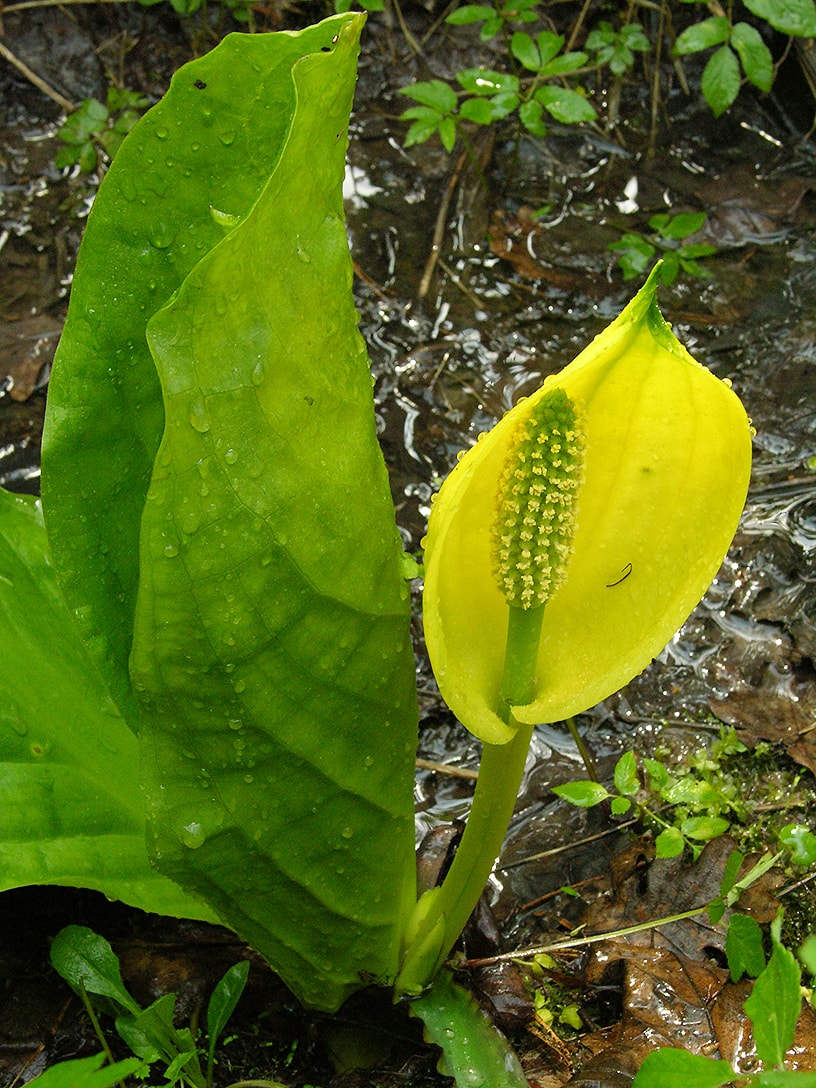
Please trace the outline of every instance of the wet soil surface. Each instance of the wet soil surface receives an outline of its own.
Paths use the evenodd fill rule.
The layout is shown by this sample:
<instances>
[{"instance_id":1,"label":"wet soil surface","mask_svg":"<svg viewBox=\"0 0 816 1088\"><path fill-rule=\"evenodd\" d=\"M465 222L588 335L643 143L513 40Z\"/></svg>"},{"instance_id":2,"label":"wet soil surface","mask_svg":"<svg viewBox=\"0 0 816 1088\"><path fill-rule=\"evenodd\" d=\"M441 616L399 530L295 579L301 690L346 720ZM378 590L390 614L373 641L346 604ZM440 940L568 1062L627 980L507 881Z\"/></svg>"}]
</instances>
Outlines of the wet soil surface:
<instances>
[{"instance_id":1,"label":"wet soil surface","mask_svg":"<svg viewBox=\"0 0 816 1088\"><path fill-rule=\"evenodd\" d=\"M737 389L756 427L754 479L741 529L715 583L689 621L644 675L578 721L604 780L625 748L676 760L706 746L726 722L762 755L734 757L733 771L746 795L761 795L768 821L814 823L816 615L816 260L813 143L805 137L815 107L794 66L784 72L773 98L746 95L719 121L665 80L659 133L650 134L650 105L636 84L625 88L616 128L551 128L548 138L515 140L512 130L476 133L488 184L434 143L404 150L399 85L480 64L496 65L495 49L464 29L438 29L418 56L384 16L368 22L353 122L346 195L361 324L370 351L380 432L405 545L418 551L433 491L463 449L511 405L572 358L632 297L606 246L659 211L707 211L703 239L718 245L709 280L682 280L661 294L663 310L693 354ZM722 931L694 923L665 935L562 956L543 982L507 960L469 970L470 983L516 1042L532 1084L629 1085L643 1049L668 1039L684 1046L698 1010L708 1026L703 1042L750 1069L750 1047L734 1035L744 997L729 991L722 959ZM652 840L637 827L616 831L605 811L572 809L556 799L550 787L585 775L576 747L563 731L548 726L536 732L514 822L482 912L465 938L469 959L550 943L584 922L592 933L663 915L699 901L716 893L730 839L713 842L696 864L654 861ZM96 181L54 168L61 107L2 61L0 84L0 485L34 493L49 364L65 313L73 264ZM178 992L181 1018L193 1016L226 967L249 954L227 931L141 915L87 892L46 887L0 896L0 1084L23 1084L55 1060L98 1050L81 1007L48 966L48 940L66 923L91 925L112 941L134 994L146 1003L168 989ZM415 1023L379 995L360 995L332 1019L307 1014L254 958L249 982L216 1071L216 1084L260 1076L295 1085L432 1085L445 1083ZM4 16L4 44L66 100L103 95L111 79L156 98L176 66L234 27L222 10L182 20L167 6L101 5L15 11ZM417 771L417 836L466 816L479 747L441 705L417 632L422 757L465 774ZM530 990L542 987L581 1006L582 1031L556 1033L535 1016ZM780 872L759 887L752 908L759 921L770 920L791 878ZM282 13L272 8L255 11L260 30L306 24L327 12ZM802 1027L800 1068L816 1068L811 1022ZM435 18L420 7L405 12L420 39ZM363 1048L371 1068L354 1072L352 1052ZM451 836L443 831L427 852L445 852ZM808 889L785 899L805 911ZM695 998L677 980L692 973Z\"/></svg>"}]
</instances>

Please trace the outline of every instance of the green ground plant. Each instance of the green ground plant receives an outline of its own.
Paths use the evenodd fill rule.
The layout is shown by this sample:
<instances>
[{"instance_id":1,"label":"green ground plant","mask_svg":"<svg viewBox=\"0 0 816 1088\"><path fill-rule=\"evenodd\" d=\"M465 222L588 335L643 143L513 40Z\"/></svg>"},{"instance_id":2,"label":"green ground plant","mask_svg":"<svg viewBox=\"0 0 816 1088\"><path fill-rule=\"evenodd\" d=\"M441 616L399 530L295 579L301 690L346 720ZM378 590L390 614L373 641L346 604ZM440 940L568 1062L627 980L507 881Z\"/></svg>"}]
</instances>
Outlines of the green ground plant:
<instances>
[{"instance_id":1,"label":"green ground plant","mask_svg":"<svg viewBox=\"0 0 816 1088\"><path fill-rule=\"evenodd\" d=\"M206 1011L206 1044L199 1046L194 1027L177 1028L174 1023L176 994L165 993L147 1008L142 1008L124 986L118 960L108 941L84 926L68 926L59 932L52 943L51 960L53 967L81 998L103 1049L97 1057L58 1064L33 1082L42 1088L78 1088L84 1070L88 1071L88 1084L98 1088L117 1083L127 1074L144 1081L156 1065L168 1088L212 1088L217 1044L244 990L249 968L249 961L241 961L228 970L212 991ZM114 1061L99 1020L100 1015L113 1017L117 1033L137 1058L137 1063ZM100 1068L106 1058L111 1064Z\"/></svg>"},{"instance_id":2,"label":"green ground plant","mask_svg":"<svg viewBox=\"0 0 816 1088\"><path fill-rule=\"evenodd\" d=\"M77 110L68 116L56 134L65 146L56 154L55 165L60 168L77 166L82 173L90 173L98 168L101 153L109 160L113 158L125 137L131 130L145 109L151 104L149 99L135 91L110 86L104 104L95 98L85 99Z\"/></svg>"},{"instance_id":3,"label":"green ground plant","mask_svg":"<svg viewBox=\"0 0 816 1088\"><path fill-rule=\"evenodd\" d=\"M402 118L411 123L406 136L406 147L438 136L449 153L460 139L467 149L470 127L492 125L514 116L519 130L543 137L551 120L566 125L593 123L598 116L587 81L591 76L601 80L607 71L617 80L633 76L637 56L659 56L663 45L633 18L634 4L624 7L614 22L604 18L585 32L586 4L568 34L552 30L553 5L527 0L500 6L466 4L454 10L445 20L452 26L480 25L480 39L485 42L500 36L504 50L504 65L498 70L484 67L464 69L455 76L457 86L439 79L415 83L400 90L419 104L403 112ZM763 32L776 32L791 39L816 36L816 7L813 0L747 0L742 4L731 2L712 16L703 0L663 0L658 6L661 18L651 24L661 35L676 22L694 20L669 42L675 58L714 50L702 72L700 91L716 117L731 107L746 81L764 93L771 92L778 67L763 37ZM519 23L544 25L538 33L517 28ZM735 9L745 8L745 18L736 18Z\"/></svg>"},{"instance_id":4,"label":"green ground plant","mask_svg":"<svg viewBox=\"0 0 816 1088\"><path fill-rule=\"evenodd\" d=\"M691 243L684 241L699 231L705 223L707 216L705 212L673 214L658 213L650 217L648 224L652 232L647 235L627 229L618 240L608 245L607 249L617 255L617 263L626 281L641 277L653 264L659 254L661 261L661 279L667 285L672 284L680 273L696 279L710 278L711 272L700 260L718 253L717 246L709 243Z\"/></svg>"},{"instance_id":5,"label":"green ground plant","mask_svg":"<svg viewBox=\"0 0 816 1088\"><path fill-rule=\"evenodd\" d=\"M772 89L777 67L760 31L764 24L783 35L806 38L816 35L816 10L811 0L743 0L742 6L729 2L724 9L687 27L677 38L674 49L675 55L684 56L714 49L703 70L700 90L715 116L720 116L734 103L745 80L767 94ZM743 7L759 21L759 27L747 21L734 19L735 7ZM683 0L684 3L694 3L702 10L701 0Z\"/></svg>"},{"instance_id":6,"label":"green ground plant","mask_svg":"<svg viewBox=\"0 0 816 1088\"><path fill-rule=\"evenodd\" d=\"M634 815L655 831L655 855L660 858L677 857L687 848L696 860L706 843L730 831L733 821L745 823L751 819L751 809L742 796L739 781L726 771L722 761L731 754L747 750L730 729L692 764L672 770L660 759L649 757L638 758L633 751L627 751L616 762L613 775L614 792L594 780L580 780L553 787L555 794L572 805L588 808L607 803L613 816ZM806 867L816 863L816 836L803 824L789 823L778 831L777 840L792 864Z\"/></svg>"}]
</instances>

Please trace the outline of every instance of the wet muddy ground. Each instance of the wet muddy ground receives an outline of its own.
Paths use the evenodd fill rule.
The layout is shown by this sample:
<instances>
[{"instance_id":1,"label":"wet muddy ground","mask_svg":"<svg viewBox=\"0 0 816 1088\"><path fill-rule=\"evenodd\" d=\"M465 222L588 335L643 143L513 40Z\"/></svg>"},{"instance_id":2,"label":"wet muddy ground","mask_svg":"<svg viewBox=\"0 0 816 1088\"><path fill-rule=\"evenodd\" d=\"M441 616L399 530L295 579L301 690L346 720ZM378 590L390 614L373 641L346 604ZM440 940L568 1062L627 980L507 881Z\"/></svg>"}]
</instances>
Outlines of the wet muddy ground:
<instances>
[{"instance_id":1,"label":"wet muddy ground","mask_svg":"<svg viewBox=\"0 0 816 1088\"><path fill-rule=\"evenodd\" d=\"M772 98L745 93L721 120L665 82L659 133L652 139L647 93L625 87L617 126L570 129L553 124L548 138L514 140L511 130L477 133L489 187L435 143L404 151L398 86L481 63L496 66L494 51L465 29L438 29L418 57L387 18L374 16L366 32L351 140L346 198L362 330L369 346L380 430L406 548L418 550L432 493L462 449L514 402L571 359L623 306L636 287L624 282L607 245L660 211L707 211L705 239L717 245L709 280L682 280L661 293L662 308L691 352L737 390L756 426L754 479L740 533L705 601L654 664L627 688L578 720L603 778L624 749L679 759L712 742L725 722L765 754L740 756L724 768L764 805L762 821L814 823L816 599L816 211L814 143L806 136L816 105L794 65L784 71ZM549 788L586 774L569 736L550 726L537 732L505 853L487 892L492 909L468 935L465 954L473 959L554 941L585 921L590 932L662 915L700 901L718 889L726 840L713 844L694 868L652 862L651 841L636 828L584 842L611 829L606 813L568 808ZM39 438L51 355L64 317L73 263L96 181L54 168L61 108L3 61L0 75L0 484L15 491L37 491ZM146 1000L169 988L181 992L181 1012L189 1016L224 969L247 952L226 932L144 917L84 892L27 888L0 896L0 1084L24 1084L51 1061L97 1050L79 1006L47 966L48 939L65 923L92 924L115 944L134 992ZM503 962L470 974L516 1041L533 1084L630 1084L636 1056L676 1019L679 1041L693 1019L694 1001L671 990L679 969L641 958L676 955L711 968L703 989L720 993L724 1011L710 1032L723 1057L741 1052L723 1025L741 1023L740 1005L720 979L722 936L691 925L639 947L640 990L626 964L635 956L629 946L562 957L548 984L582 1005L583 1029L565 1042L535 1019L525 970ZM258 963L218 1069L218 1084L253 1075L299 1085L444 1084L414 1022L363 994L330 1021L305 1015ZM230 22L220 9L182 20L167 6L103 5L15 10L3 16L4 43L60 95L74 102L103 93L111 78L155 98L179 63L208 47ZM420 757L466 772L463 776L421 769L417 778L417 834L466 815L479 748L441 705L417 633L422 724ZM261 30L303 24L328 13L312 3L299 12L256 11ZM796 881L779 873L752 904L759 920L772 918L778 894ZM364 1037L374 1071L348 1072L350 1038ZM803 1027L801 1068L816 1068L812 1024ZM419 38L435 19L418 7L405 13ZM812 893L807 886L782 898L802 914ZM566 884L582 889L577 898L558 892ZM438 260L429 264L440 225Z\"/></svg>"}]
</instances>

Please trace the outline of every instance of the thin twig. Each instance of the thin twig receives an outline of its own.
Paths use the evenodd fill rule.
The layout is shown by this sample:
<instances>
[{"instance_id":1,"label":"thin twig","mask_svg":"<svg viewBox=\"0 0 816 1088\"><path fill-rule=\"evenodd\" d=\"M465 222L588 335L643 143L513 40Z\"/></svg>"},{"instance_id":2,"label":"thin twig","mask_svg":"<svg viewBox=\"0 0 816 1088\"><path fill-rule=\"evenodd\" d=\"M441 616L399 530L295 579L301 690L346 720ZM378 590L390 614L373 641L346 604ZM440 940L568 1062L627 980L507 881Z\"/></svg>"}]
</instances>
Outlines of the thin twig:
<instances>
[{"instance_id":1,"label":"thin twig","mask_svg":"<svg viewBox=\"0 0 816 1088\"><path fill-rule=\"evenodd\" d=\"M422 53L422 46L418 43L408 27L405 21L401 7L398 0L392 0L393 6L396 12L398 21L405 40L409 47L418 55Z\"/></svg>"},{"instance_id":2,"label":"thin twig","mask_svg":"<svg viewBox=\"0 0 816 1088\"><path fill-rule=\"evenodd\" d=\"M635 817L579 840L530 855L521 859L497 866L497 870L505 871L539 860L557 855L615 834L640 822L640 817Z\"/></svg>"},{"instance_id":3,"label":"thin twig","mask_svg":"<svg viewBox=\"0 0 816 1088\"><path fill-rule=\"evenodd\" d=\"M462 768L417 757L415 763L417 768L464 779L475 780L478 778L478 771L466 768Z\"/></svg>"},{"instance_id":4,"label":"thin twig","mask_svg":"<svg viewBox=\"0 0 816 1088\"><path fill-rule=\"evenodd\" d=\"M431 251L422 276L418 290L418 296L423 299L427 296L430 286L430 282L437 262L440 256L444 232L447 220L447 216L452 196L467 158L467 151L463 151L458 160L450 177L438 211L431 247Z\"/></svg>"},{"instance_id":5,"label":"thin twig","mask_svg":"<svg viewBox=\"0 0 816 1088\"><path fill-rule=\"evenodd\" d=\"M552 890L520 906L519 911L524 913L561 894L567 894L563 886ZM597 883L607 878L607 874L600 874L571 884L567 887L574 890L585 886L591 884Z\"/></svg>"},{"instance_id":6,"label":"thin twig","mask_svg":"<svg viewBox=\"0 0 816 1088\"><path fill-rule=\"evenodd\" d=\"M709 904L658 919L591 936L567 939L549 944L515 951L484 958L465 960L461 966L468 968L486 966L499 962L517 960L557 951L567 950L634 934L695 917L707 910Z\"/></svg>"},{"instance_id":7,"label":"thin twig","mask_svg":"<svg viewBox=\"0 0 816 1088\"><path fill-rule=\"evenodd\" d=\"M34 85L59 105L67 113L73 112L77 107L47 83L9 50L4 44L0 41L0 54Z\"/></svg>"},{"instance_id":8,"label":"thin twig","mask_svg":"<svg viewBox=\"0 0 816 1088\"><path fill-rule=\"evenodd\" d=\"M457 273L439 256L438 261L439 266L443 269L453 283L475 306L480 307L484 306L484 301L477 296L472 290L467 287Z\"/></svg>"},{"instance_id":9,"label":"thin twig","mask_svg":"<svg viewBox=\"0 0 816 1088\"><path fill-rule=\"evenodd\" d=\"M777 898L780 898L785 895L789 894L795 890L812 882L816 877L816 873L810 873L790 885L789 885L777 893Z\"/></svg>"},{"instance_id":10,"label":"thin twig","mask_svg":"<svg viewBox=\"0 0 816 1088\"><path fill-rule=\"evenodd\" d=\"M582 8L571 31L569 39L565 47L564 52L569 53L572 49L578 35L582 27L590 6L592 0L585 0Z\"/></svg>"}]
</instances>

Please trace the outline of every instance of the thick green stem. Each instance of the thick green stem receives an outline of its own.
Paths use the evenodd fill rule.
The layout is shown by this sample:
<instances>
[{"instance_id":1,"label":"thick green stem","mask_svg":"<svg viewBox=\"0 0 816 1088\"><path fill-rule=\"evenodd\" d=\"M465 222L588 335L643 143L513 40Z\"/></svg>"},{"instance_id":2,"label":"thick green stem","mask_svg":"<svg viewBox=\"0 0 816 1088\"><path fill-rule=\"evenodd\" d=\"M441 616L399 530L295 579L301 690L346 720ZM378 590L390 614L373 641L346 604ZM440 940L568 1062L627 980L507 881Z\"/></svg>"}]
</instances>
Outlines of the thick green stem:
<instances>
[{"instance_id":1,"label":"thick green stem","mask_svg":"<svg viewBox=\"0 0 816 1088\"><path fill-rule=\"evenodd\" d=\"M432 889L420 900L415 927L409 933L403 965L396 984L396 994L417 993L427 984L444 961L478 901L500 852L515 805L523 773L533 726L519 723L516 733L506 745L484 744L478 779L467 824L450 869L441 887ZM544 605L531 609L511 607L498 711L505 723L511 720L511 706L529 703L533 696L537 655Z\"/></svg>"}]
</instances>

